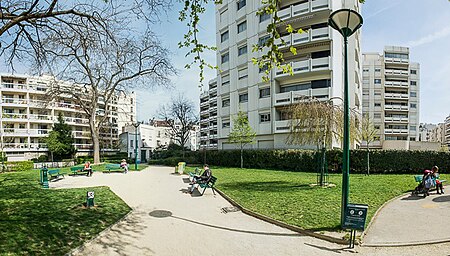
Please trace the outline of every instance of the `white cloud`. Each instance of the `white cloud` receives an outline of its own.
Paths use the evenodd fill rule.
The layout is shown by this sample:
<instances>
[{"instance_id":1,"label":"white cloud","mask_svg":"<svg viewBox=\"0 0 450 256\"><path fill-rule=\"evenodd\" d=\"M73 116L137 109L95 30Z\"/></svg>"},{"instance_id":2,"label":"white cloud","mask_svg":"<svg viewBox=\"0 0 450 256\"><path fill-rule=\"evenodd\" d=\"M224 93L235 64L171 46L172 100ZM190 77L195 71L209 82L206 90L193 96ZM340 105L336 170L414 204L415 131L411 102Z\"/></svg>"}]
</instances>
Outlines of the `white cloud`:
<instances>
[{"instance_id":1,"label":"white cloud","mask_svg":"<svg viewBox=\"0 0 450 256\"><path fill-rule=\"evenodd\" d=\"M372 13L367 14L369 15L364 16L364 20L366 21L376 16L381 13L394 7L398 5L399 3L400 2L395 2L397 3L394 3L378 10Z\"/></svg>"},{"instance_id":2,"label":"white cloud","mask_svg":"<svg viewBox=\"0 0 450 256\"><path fill-rule=\"evenodd\" d=\"M443 38L449 35L450 33L450 27L448 26L436 32L424 36L416 40L409 41L407 44L408 45L411 47L415 47L430 43L435 41L436 40Z\"/></svg>"}]
</instances>

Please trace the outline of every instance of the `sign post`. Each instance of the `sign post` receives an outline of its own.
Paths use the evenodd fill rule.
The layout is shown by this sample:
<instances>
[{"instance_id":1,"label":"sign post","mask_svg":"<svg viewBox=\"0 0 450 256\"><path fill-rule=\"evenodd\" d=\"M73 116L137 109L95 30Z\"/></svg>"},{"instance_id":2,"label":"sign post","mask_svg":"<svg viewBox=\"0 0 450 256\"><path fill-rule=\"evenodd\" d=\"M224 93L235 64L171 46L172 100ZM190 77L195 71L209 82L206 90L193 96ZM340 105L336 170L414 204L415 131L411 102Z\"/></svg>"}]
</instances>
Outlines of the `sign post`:
<instances>
[{"instance_id":1,"label":"sign post","mask_svg":"<svg viewBox=\"0 0 450 256\"><path fill-rule=\"evenodd\" d=\"M88 193L87 191L87 198L86 207L93 207L94 205L94 193L93 191L89 191Z\"/></svg>"},{"instance_id":2,"label":"sign post","mask_svg":"<svg viewBox=\"0 0 450 256\"><path fill-rule=\"evenodd\" d=\"M366 217L367 217L368 205L362 204L348 204L344 215L344 222L342 226L343 229L350 229L350 235L349 248L352 249L354 248L356 236L356 230L363 231L365 227Z\"/></svg>"}]
</instances>

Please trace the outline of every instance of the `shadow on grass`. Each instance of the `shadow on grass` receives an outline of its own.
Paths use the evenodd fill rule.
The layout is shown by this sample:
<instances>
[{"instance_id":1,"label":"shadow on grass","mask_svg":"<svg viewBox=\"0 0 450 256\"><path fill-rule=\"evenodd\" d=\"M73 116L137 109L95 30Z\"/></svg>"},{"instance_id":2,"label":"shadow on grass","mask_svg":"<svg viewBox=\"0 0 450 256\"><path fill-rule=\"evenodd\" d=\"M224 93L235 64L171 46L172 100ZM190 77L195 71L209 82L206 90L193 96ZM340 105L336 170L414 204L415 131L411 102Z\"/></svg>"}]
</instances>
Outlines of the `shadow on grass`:
<instances>
[{"instance_id":1,"label":"shadow on grass","mask_svg":"<svg viewBox=\"0 0 450 256\"><path fill-rule=\"evenodd\" d=\"M211 228L217 229L234 232L250 234L262 235L271 236L280 236L295 237L299 237L304 235L297 233L276 233L260 231L256 231L237 229L229 227L219 226L206 223L192 220L180 217L175 216L171 216L171 218L173 218L187 222L208 227Z\"/></svg>"},{"instance_id":2,"label":"shadow on grass","mask_svg":"<svg viewBox=\"0 0 450 256\"><path fill-rule=\"evenodd\" d=\"M289 192L301 190L310 190L315 189L308 184L296 184L291 182L281 181L268 181L266 182L241 182L225 183L221 183L220 186L226 189L233 190L243 190L256 191L277 192Z\"/></svg>"}]
</instances>

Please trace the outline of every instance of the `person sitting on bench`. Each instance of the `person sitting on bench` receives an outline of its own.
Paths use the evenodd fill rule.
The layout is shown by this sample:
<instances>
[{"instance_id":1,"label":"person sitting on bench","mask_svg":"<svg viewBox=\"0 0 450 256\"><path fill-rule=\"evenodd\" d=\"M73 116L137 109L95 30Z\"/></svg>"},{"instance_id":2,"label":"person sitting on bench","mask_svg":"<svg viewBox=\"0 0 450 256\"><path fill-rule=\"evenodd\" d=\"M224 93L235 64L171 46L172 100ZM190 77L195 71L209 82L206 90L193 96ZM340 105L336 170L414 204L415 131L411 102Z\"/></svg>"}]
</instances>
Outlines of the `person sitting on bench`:
<instances>
[{"instance_id":1,"label":"person sitting on bench","mask_svg":"<svg viewBox=\"0 0 450 256\"><path fill-rule=\"evenodd\" d=\"M120 166L120 167L124 169L124 172L125 174L128 173L128 165L125 159L122 159Z\"/></svg>"},{"instance_id":2,"label":"person sitting on bench","mask_svg":"<svg viewBox=\"0 0 450 256\"><path fill-rule=\"evenodd\" d=\"M84 166L84 171L87 171L87 175L88 177L92 176L93 170L92 172L91 163L88 161L87 161Z\"/></svg>"},{"instance_id":3,"label":"person sitting on bench","mask_svg":"<svg viewBox=\"0 0 450 256\"><path fill-rule=\"evenodd\" d=\"M208 182L212 175L212 172L207 164L206 163L203 167L204 171L200 176L196 175L193 178L192 182L191 183L190 182L191 186L189 189L189 193L191 193L194 191L195 185L195 184L204 183Z\"/></svg>"}]
</instances>

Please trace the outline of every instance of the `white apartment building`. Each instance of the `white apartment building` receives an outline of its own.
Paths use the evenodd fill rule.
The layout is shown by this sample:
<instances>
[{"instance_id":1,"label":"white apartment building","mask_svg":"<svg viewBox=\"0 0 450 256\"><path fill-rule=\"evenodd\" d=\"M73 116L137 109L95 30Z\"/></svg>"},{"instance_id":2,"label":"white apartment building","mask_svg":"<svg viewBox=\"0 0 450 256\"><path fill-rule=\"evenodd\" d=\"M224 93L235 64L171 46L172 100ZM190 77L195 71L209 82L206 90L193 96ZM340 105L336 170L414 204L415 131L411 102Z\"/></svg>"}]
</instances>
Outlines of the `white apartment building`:
<instances>
[{"instance_id":1,"label":"white apartment building","mask_svg":"<svg viewBox=\"0 0 450 256\"><path fill-rule=\"evenodd\" d=\"M53 125L57 120L59 113L63 114L66 123L72 127L78 156L92 153L92 144L90 138L90 131L87 118L79 105L77 105L68 97L61 96L57 102L56 100L49 102L46 99L46 93L55 81L54 77L48 76L39 76L17 75L1 74L1 81L0 92L2 101L0 105L2 116L0 120L0 126L1 150L6 153L9 161L18 161L31 159L47 153L47 148L44 139L51 130ZM107 107L112 110L109 115L108 124L100 131L102 151L111 151L118 142L118 126L117 105L118 99L117 97L111 105ZM100 116L106 106L103 105L98 109Z\"/></svg>"},{"instance_id":2,"label":"white apartment building","mask_svg":"<svg viewBox=\"0 0 450 256\"><path fill-rule=\"evenodd\" d=\"M419 137L418 141L434 141L433 138L433 131L439 126L435 124L421 123L419 126Z\"/></svg>"},{"instance_id":3,"label":"white apartment building","mask_svg":"<svg viewBox=\"0 0 450 256\"><path fill-rule=\"evenodd\" d=\"M419 141L420 75L420 68L418 63L411 62L409 56L409 48L405 47L391 46L386 46L384 50L383 54L375 53L363 53L363 114L368 114L380 132L379 137L375 142L371 143L370 147L386 149L411 149L410 144L411 141Z\"/></svg>"},{"instance_id":4,"label":"white apartment building","mask_svg":"<svg viewBox=\"0 0 450 256\"><path fill-rule=\"evenodd\" d=\"M438 123L435 128L432 129L430 136L431 141L435 142L439 142L442 146L447 146L446 141L446 134L445 123Z\"/></svg>"},{"instance_id":5,"label":"white apartment building","mask_svg":"<svg viewBox=\"0 0 450 256\"><path fill-rule=\"evenodd\" d=\"M218 108L217 103L217 79L214 79L208 82L208 89L200 95L200 136L199 140L200 142L199 149L204 149L213 150L217 149L218 142L217 137L218 136L217 119Z\"/></svg>"},{"instance_id":6,"label":"white apartment building","mask_svg":"<svg viewBox=\"0 0 450 256\"><path fill-rule=\"evenodd\" d=\"M163 121L153 121L141 124L137 128L132 125L128 125L124 127L124 132L120 134L121 148L121 152L127 152L129 158L135 158L136 148L136 140L138 141L137 146L137 159L142 162L147 162L148 159L151 159L153 151L159 149L164 150L172 143L176 143L170 136L171 128L166 125ZM196 125L190 132L188 140L185 146L191 150L194 151L198 150L200 141L198 136L200 128Z\"/></svg>"},{"instance_id":7,"label":"white apartment building","mask_svg":"<svg viewBox=\"0 0 450 256\"><path fill-rule=\"evenodd\" d=\"M445 120L445 143L449 148L450 150L450 114Z\"/></svg>"},{"instance_id":8,"label":"white apartment building","mask_svg":"<svg viewBox=\"0 0 450 256\"><path fill-rule=\"evenodd\" d=\"M348 8L359 11L360 6L358 0L282 0L278 14L286 23L290 24L296 29L304 29L304 33L287 34L284 24L277 27L287 45L279 45L285 54L285 61L293 67L293 75L284 74L279 70L271 70L269 82L263 82L264 71L252 63L251 59L261 57L262 53L252 53L252 45L264 43L269 37L266 31L271 18L269 15L256 15L257 11L263 7L261 1L231 0L224 0L222 4L216 5L216 37L218 49L217 56L219 71L217 77L217 105L218 111L217 126L218 149L230 149L236 146L227 143L234 116L241 110L247 113L250 125L257 132L256 143L249 147L264 149L303 148L309 145L288 145L286 141L290 130L286 107L299 101L299 97L307 96L325 100L331 100L335 104L343 104L343 66L344 58L343 37L328 26L327 21L332 11L343 8ZM349 66L349 91L350 107L361 114L361 78L360 31L349 38L348 52ZM294 56L288 52L290 46L296 47L298 54ZM334 146L339 147L337 142Z\"/></svg>"}]
</instances>

